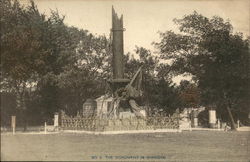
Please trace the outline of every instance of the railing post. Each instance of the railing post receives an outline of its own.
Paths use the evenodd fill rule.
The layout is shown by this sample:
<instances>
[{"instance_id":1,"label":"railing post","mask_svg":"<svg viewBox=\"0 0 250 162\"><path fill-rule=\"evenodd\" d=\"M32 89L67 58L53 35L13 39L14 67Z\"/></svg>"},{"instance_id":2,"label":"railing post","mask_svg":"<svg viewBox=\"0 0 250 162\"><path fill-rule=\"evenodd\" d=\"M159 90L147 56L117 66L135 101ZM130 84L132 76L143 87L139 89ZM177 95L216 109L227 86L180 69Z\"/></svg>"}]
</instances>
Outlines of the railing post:
<instances>
[{"instance_id":1,"label":"railing post","mask_svg":"<svg viewBox=\"0 0 250 162\"><path fill-rule=\"evenodd\" d=\"M13 135L15 134L16 122L16 116L11 116L11 123Z\"/></svg>"},{"instance_id":2,"label":"railing post","mask_svg":"<svg viewBox=\"0 0 250 162\"><path fill-rule=\"evenodd\" d=\"M58 131L59 127L59 115L60 114L56 113L54 115L54 130L57 131Z\"/></svg>"},{"instance_id":3,"label":"railing post","mask_svg":"<svg viewBox=\"0 0 250 162\"><path fill-rule=\"evenodd\" d=\"M47 134L47 123L45 121L44 126L44 133Z\"/></svg>"}]
</instances>

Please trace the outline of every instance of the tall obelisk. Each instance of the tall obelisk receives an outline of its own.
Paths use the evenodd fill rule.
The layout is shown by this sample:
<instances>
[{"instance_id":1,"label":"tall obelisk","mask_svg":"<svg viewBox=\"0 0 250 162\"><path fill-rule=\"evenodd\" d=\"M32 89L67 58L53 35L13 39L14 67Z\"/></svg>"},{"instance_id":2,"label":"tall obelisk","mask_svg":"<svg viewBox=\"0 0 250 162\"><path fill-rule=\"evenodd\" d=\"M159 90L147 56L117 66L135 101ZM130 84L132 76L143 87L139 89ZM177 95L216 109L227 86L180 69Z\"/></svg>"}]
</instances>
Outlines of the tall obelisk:
<instances>
[{"instance_id":1,"label":"tall obelisk","mask_svg":"<svg viewBox=\"0 0 250 162\"><path fill-rule=\"evenodd\" d=\"M112 43L113 61L113 79L123 79L124 77L124 69L123 56L124 52L123 41L123 30L124 32L123 25L123 15L119 18L114 9L112 5L112 39L113 37Z\"/></svg>"},{"instance_id":2,"label":"tall obelisk","mask_svg":"<svg viewBox=\"0 0 250 162\"><path fill-rule=\"evenodd\" d=\"M113 79L111 82L113 94L116 99L114 104L112 105L116 105L113 110L114 113L119 115L120 110L119 109L125 105L127 104L121 104L127 102L130 106L130 111L132 111L138 117L144 117L146 116L141 113L141 109L138 105L135 100L135 98L139 96L139 90L135 88L131 85L141 71L141 67L134 76L131 81L128 79L124 78L124 61L123 57L124 57L123 35L124 30L123 25L123 15L119 18L114 9L112 5L112 39L113 37L112 41L113 65L112 63L113 71Z\"/></svg>"},{"instance_id":3,"label":"tall obelisk","mask_svg":"<svg viewBox=\"0 0 250 162\"><path fill-rule=\"evenodd\" d=\"M112 30L111 28L112 34L112 49L113 57L112 61L113 73L112 87L114 93L118 88L124 87L129 81L129 79L125 79L124 76L124 63L123 59L124 55L123 36L124 29L123 26L123 16L122 14L119 18L112 5Z\"/></svg>"}]
</instances>

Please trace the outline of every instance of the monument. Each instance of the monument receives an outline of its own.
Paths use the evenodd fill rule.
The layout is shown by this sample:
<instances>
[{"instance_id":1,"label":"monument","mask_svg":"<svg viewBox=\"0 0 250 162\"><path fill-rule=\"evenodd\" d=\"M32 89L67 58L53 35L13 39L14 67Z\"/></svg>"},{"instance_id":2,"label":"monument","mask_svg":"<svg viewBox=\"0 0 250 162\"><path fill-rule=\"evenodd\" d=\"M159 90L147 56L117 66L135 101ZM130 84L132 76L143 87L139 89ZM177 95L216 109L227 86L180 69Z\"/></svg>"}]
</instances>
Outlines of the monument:
<instances>
[{"instance_id":1,"label":"monument","mask_svg":"<svg viewBox=\"0 0 250 162\"><path fill-rule=\"evenodd\" d=\"M113 7L112 8L112 26L111 30L112 58L112 70L113 74L108 81L110 91L107 93L94 100L95 102L86 101L83 105L83 112L82 116L78 115L75 117L71 117L67 115L63 112L61 114L61 127L64 129L81 129L89 131L109 131L132 130L140 130L172 128L178 128L179 126L178 121L176 117L170 117L154 118L146 115L145 107L138 104L140 99L143 105L142 96L143 98L142 83L142 66L138 68L134 75L130 78L125 78L124 71L124 56L123 35L124 31L123 22L123 16L118 16Z\"/></svg>"},{"instance_id":2,"label":"monument","mask_svg":"<svg viewBox=\"0 0 250 162\"><path fill-rule=\"evenodd\" d=\"M145 117L146 114L142 107L138 105L136 100L142 96L141 84L142 80L142 67L140 67L133 77L132 79L124 78L124 57L123 34L124 30L123 25L123 14L119 17L115 11L112 6L112 30L111 28L112 36L111 40L112 42L112 63L113 77L109 81L112 93L112 100L109 104L105 104L110 106L106 108L101 107L101 109L108 110L107 115L111 118L119 118L120 112L129 112L133 113L137 117ZM100 97L95 101L100 102ZM105 99L103 96L103 103L105 103ZM98 105L103 105L102 103ZM110 97L108 97L110 101Z\"/></svg>"}]
</instances>

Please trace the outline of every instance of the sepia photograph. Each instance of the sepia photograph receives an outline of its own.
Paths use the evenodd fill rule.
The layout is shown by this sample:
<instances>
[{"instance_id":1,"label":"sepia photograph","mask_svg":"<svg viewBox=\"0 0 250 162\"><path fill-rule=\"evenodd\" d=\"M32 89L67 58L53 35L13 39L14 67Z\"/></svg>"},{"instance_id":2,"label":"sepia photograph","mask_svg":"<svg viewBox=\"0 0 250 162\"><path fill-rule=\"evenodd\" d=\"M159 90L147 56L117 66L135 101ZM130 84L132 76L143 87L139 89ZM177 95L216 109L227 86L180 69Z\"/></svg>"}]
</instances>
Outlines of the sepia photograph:
<instances>
[{"instance_id":1,"label":"sepia photograph","mask_svg":"<svg viewBox=\"0 0 250 162\"><path fill-rule=\"evenodd\" d=\"M250 162L250 0L244 0L0 0L0 70L1 74L0 89L1 161L85 161L168 162L172 161L203 162Z\"/></svg>"}]
</instances>

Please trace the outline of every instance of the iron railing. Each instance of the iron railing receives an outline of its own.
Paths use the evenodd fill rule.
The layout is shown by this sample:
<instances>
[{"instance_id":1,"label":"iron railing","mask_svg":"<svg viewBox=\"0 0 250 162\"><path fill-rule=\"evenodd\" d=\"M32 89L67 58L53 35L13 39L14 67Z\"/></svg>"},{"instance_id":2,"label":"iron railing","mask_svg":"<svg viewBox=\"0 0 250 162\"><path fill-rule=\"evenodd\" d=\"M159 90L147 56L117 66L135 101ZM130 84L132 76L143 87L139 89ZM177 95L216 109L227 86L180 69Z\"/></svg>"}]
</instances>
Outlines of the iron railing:
<instances>
[{"instance_id":1,"label":"iron railing","mask_svg":"<svg viewBox=\"0 0 250 162\"><path fill-rule=\"evenodd\" d=\"M88 117L90 118L82 117L63 117L61 118L60 127L65 130L76 130L97 131L108 131L129 130L139 130L160 129L178 129L179 127L179 118L177 117L164 117L160 116L162 117L147 117L143 119L138 118L134 117L129 118L117 119L106 119L95 117Z\"/></svg>"}]
</instances>

